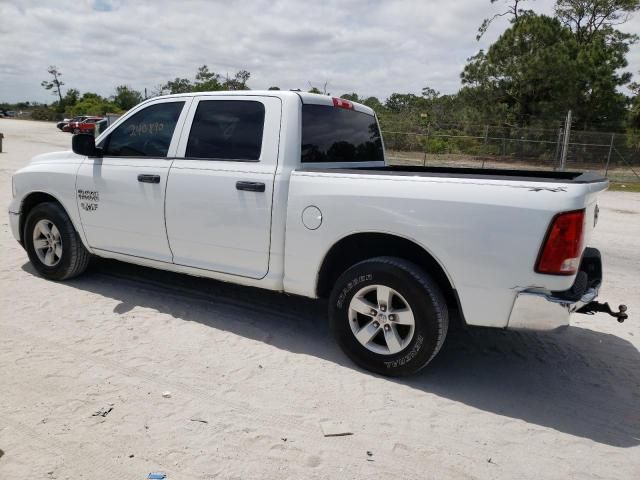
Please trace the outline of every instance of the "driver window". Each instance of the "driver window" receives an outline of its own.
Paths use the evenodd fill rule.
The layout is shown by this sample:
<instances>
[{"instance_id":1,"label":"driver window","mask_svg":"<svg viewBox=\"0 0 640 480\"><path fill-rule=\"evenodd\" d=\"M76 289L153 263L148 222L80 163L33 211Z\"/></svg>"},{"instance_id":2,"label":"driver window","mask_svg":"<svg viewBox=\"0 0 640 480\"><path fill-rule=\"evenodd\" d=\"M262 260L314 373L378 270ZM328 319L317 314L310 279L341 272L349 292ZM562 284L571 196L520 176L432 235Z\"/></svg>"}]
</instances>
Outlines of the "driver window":
<instances>
[{"instance_id":1,"label":"driver window","mask_svg":"<svg viewBox=\"0 0 640 480\"><path fill-rule=\"evenodd\" d=\"M138 112L126 120L113 131L103 144L103 156L116 157L166 157L170 145L174 130L185 102L166 102L149 106Z\"/></svg>"}]
</instances>

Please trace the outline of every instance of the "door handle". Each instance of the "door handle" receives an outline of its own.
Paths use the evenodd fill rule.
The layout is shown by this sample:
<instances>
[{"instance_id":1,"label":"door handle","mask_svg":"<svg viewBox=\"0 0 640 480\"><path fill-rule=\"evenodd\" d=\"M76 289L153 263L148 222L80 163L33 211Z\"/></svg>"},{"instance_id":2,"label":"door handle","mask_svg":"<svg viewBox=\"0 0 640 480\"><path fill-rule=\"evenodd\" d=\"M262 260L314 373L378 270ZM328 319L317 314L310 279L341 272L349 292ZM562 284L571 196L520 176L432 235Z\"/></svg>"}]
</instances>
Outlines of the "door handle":
<instances>
[{"instance_id":1,"label":"door handle","mask_svg":"<svg viewBox=\"0 0 640 480\"><path fill-rule=\"evenodd\" d=\"M238 181L236 184L236 189L239 190L249 191L256 192L265 192L265 184L261 182Z\"/></svg>"},{"instance_id":2,"label":"door handle","mask_svg":"<svg viewBox=\"0 0 640 480\"><path fill-rule=\"evenodd\" d=\"M159 184L160 182L160 175L146 174L139 174L137 178L139 182L146 183L150 183Z\"/></svg>"}]
</instances>

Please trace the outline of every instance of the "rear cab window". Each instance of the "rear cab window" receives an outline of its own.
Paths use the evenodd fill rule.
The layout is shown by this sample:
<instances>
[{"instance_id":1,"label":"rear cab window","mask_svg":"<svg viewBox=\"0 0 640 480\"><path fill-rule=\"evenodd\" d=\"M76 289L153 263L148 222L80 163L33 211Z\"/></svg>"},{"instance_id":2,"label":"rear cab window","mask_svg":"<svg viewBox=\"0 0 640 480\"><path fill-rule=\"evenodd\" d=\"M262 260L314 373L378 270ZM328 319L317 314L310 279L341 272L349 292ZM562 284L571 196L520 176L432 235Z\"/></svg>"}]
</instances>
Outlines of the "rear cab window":
<instances>
[{"instance_id":1,"label":"rear cab window","mask_svg":"<svg viewBox=\"0 0 640 480\"><path fill-rule=\"evenodd\" d=\"M302 164L384 162L384 152L380 132L375 116L355 110L326 105L302 104L302 133L301 160Z\"/></svg>"}]
</instances>

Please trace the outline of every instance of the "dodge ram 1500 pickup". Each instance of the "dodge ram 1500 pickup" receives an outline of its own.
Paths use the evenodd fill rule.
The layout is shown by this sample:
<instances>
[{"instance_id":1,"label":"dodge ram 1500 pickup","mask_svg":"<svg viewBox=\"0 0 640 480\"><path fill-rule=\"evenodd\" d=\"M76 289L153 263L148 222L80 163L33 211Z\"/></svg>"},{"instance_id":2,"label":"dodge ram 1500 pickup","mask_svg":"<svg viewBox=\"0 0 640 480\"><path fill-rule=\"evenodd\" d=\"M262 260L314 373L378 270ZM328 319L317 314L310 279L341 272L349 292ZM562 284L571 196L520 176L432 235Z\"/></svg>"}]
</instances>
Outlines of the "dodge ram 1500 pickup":
<instances>
[{"instance_id":1,"label":"dodge ram 1500 pickup","mask_svg":"<svg viewBox=\"0 0 640 480\"><path fill-rule=\"evenodd\" d=\"M387 375L412 374L428 364L441 348L454 317L464 325L520 329L554 329L568 324L570 313L607 311L622 321L627 315L595 301L602 279L601 257L597 249L586 247L598 218L597 195L608 187L607 179L592 173L394 166L386 164L384 147L375 112L363 105L338 98L290 91L241 91L185 94L153 98L136 106L99 136L74 135L73 151L39 155L13 176L13 200L9 209L11 229L41 276L62 281L83 273L92 255L303 296L328 299L330 326L343 351L360 366Z\"/></svg>"}]
</instances>

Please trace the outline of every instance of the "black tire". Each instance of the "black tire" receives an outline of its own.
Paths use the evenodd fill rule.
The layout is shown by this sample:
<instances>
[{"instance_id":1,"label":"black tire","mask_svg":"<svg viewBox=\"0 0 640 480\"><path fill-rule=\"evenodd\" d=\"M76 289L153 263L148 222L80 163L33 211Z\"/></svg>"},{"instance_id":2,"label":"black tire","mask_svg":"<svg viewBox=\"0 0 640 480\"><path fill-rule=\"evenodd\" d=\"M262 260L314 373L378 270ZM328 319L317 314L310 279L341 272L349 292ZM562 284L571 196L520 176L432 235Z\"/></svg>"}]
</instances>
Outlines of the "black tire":
<instances>
[{"instance_id":1,"label":"black tire","mask_svg":"<svg viewBox=\"0 0 640 480\"><path fill-rule=\"evenodd\" d=\"M74 134L78 134L82 132L80 130L79 128L75 128L73 131Z\"/></svg>"},{"instance_id":2,"label":"black tire","mask_svg":"<svg viewBox=\"0 0 640 480\"><path fill-rule=\"evenodd\" d=\"M370 371L387 376L402 376L416 373L427 365L435 356L443 345L448 329L448 311L445 299L440 288L420 267L408 261L394 257L375 257L361 262L351 267L339 277L330 296L329 311L331 329L338 343L347 356L358 365ZM351 321L349 315L349 305L354 296L364 288L373 285L382 285L391 288L401 295L412 310L415 323L412 337L407 335L407 344L400 352L382 354L371 351L358 341L350 325ZM369 321L365 316L365 323Z\"/></svg>"},{"instance_id":3,"label":"black tire","mask_svg":"<svg viewBox=\"0 0 640 480\"><path fill-rule=\"evenodd\" d=\"M25 248L32 264L41 276L51 280L65 280L79 275L85 271L90 261L90 254L83 245L70 219L60 204L52 202L37 204L30 212L26 220L23 235ZM40 220L48 220L56 226L60 233L62 252L57 263L53 266L47 266L39 257L34 247L34 230Z\"/></svg>"}]
</instances>

